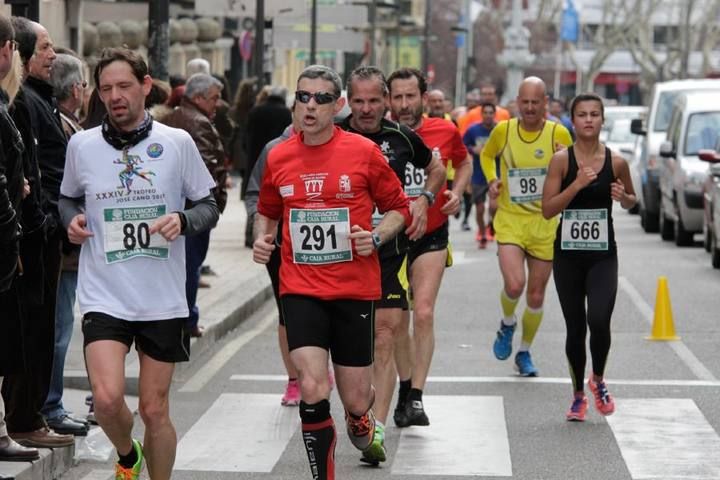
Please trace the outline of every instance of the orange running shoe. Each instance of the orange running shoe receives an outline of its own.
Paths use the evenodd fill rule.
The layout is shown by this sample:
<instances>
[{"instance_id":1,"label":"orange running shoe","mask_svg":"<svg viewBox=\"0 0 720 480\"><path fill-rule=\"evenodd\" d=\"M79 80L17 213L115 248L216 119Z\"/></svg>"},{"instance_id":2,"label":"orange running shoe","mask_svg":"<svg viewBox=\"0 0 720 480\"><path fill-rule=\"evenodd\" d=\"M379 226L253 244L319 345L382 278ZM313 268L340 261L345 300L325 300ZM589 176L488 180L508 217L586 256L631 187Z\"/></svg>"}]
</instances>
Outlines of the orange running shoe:
<instances>
[{"instance_id":1,"label":"orange running shoe","mask_svg":"<svg viewBox=\"0 0 720 480\"><path fill-rule=\"evenodd\" d=\"M594 382L591 377L588 381L588 385L595 399L595 405L598 412L605 416L611 415L614 412L615 408L614 400L609 393L606 385L604 381Z\"/></svg>"},{"instance_id":2,"label":"orange running shoe","mask_svg":"<svg viewBox=\"0 0 720 480\"><path fill-rule=\"evenodd\" d=\"M566 414L566 419L569 421L581 422L585 421L587 411L589 402L587 397L583 394L582 396L575 396L572 404L569 410Z\"/></svg>"},{"instance_id":3,"label":"orange running shoe","mask_svg":"<svg viewBox=\"0 0 720 480\"><path fill-rule=\"evenodd\" d=\"M358 419L356 419L346 411L345 417L348 435L353 445L361 451L367 449L373 441L375 430L375 418L371 409Z\"/></svg>"}]
</instances>

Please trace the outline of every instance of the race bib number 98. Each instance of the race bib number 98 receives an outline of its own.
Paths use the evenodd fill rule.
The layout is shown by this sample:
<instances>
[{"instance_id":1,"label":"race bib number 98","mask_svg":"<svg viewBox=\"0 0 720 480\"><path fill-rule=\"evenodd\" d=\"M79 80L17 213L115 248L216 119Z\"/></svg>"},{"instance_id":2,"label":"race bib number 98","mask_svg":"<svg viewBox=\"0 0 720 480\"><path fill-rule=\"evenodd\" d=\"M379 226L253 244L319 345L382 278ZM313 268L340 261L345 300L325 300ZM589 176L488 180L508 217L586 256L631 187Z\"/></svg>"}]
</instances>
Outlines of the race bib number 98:
<instances>
[{"instance_id":1,"label":"race bib number 98","mask_svg":"<svg viewBox=\"0 0 720 480\"><path fill-rule=\"evenodd\" d=\"M540 200L542 197L542 192L547 170L546 168L515 169L508 169L508 178L510 198L511 202L516 203L525 203Z\"/></svg>"},{"instance_id":2,"label":"race bib number 98","mask_svg":"<svg viewBox=\"0 0 720 480\"><path fill-rule=\"evenodd\" d=\"M608 216L607 209L581 209L579 210L564 210L562 217L561 244L561 250L608 251Z\"/></svg>"},{"instance_id":3,"label":"race bib number 98","mask_svg":"<svg viewBox=\"0 0 720 480\"><path fill-rule=\"evenodd\" d=\"M109 264L127 260L140 256L163 260L167 259L169 255L169 243L161 234L150 235L149 229L153 222L166 213L166 205L151 206L116 208L106 208L103 213L105 260Z\"/></svg>"},{"instance_id":4,"label":"race bib number 98","mask_svg":"<svg viewBox=\"0 0 720 480\"><path fill-rule=\"evenodd\" d=\"M289 213L289 229L292 245L293 259L295 263L317 265L349 261L353 259L350 238L349 208L334 208L332 209L291 209Z\"/></svg>"}]
</instances>

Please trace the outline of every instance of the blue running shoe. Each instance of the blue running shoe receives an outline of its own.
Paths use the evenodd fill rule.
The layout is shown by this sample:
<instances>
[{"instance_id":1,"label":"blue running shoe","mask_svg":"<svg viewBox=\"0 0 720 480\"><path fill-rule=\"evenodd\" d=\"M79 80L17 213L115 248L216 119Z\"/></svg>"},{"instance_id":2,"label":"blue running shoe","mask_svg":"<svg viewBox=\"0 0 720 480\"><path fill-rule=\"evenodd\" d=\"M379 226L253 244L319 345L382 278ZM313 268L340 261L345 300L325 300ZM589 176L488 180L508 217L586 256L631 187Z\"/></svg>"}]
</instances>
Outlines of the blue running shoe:
<instances>
[{"instance_id":1,"label":"blue running shoe","mask_svg":"<svg viewBox=\"0 0 720 480\"><path fill-rule=\"evenodd\" d=\"M512 352L512 340L516 325L508 326L501 322L500 328L497 332L497 336L493 346L493 353L497 359L502 360L509 358Z\"/></svg>"},{"instance_id":2,"label":"blue running shoe","mask_svg":"<svg viewBox=\"0 0 720 480\"><path fill-rule=\"evenodd\" d=\"M533 364L530 353L527 351L521 351L516 354L515 361L516 368L521 376L528 377L533 377L537 376L538 372L537 368Z\"/></svg>"}]
</instances>

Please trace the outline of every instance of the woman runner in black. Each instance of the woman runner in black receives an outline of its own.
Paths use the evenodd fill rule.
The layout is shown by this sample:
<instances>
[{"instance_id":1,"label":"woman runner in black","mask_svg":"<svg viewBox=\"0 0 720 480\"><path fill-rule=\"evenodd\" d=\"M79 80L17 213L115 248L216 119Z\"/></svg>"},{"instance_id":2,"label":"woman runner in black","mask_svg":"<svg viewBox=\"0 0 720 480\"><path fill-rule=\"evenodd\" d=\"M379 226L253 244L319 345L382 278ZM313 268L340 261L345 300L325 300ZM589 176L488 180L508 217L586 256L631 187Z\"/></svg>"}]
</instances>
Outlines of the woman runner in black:
<instances>
[{"instance_id":1,"label":"woman runner in black","mask_svg":"<svg viewBox=\"0 0 720 480\"><path fill-rule=\"evenodd\" d=\"M576 135L575 145L555 153L551 161L544 186L542 204L543 214L547 219L562 213L555 240L553 267L554 279L567 328L566 351L571 371L575 399L565 417L570 421L584 421L588 406L588 400L584 393L584 376L586 360L585 339L588 326L590 330L590 350L592 358L592 374L588 380L588 385L594 397L597 410L603 415L612 415L615 407L603 377L611 341L610 324L616 296L618 277L617 254L612 215L613 200L620 202L622 208L628 209L637 203L627 163L621 156L600 143L599 136L604 118L602 99L593 93L579 95L572 101L571 116Z\"/></svg>"}]
</instances>

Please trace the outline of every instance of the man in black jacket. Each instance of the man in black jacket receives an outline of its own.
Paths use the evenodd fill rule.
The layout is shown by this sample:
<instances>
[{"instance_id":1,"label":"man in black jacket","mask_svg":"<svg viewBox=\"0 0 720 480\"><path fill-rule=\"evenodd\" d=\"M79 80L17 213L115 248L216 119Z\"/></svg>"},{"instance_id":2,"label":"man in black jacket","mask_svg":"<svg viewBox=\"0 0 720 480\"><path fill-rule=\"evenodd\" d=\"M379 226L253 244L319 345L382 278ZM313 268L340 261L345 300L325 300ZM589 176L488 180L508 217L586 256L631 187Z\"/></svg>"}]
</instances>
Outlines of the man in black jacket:
<instances>
[{"instance_id":1,"label":"man in black jacket","mask_svg":"<svg viewBox=\"0 0 720 480\"><path fill-rule=\"evenodd\" d=\"M29 359L22 374L8 377L2 390L7 403L6 421L11 437L27 447L56 447L73 445L73 436L59 434L49 428L40 412L47 397L51 378L55 338L55 302L60 270L62 230L55 227L60 223L57 205L67 143L60 121L58 110L48 80L55 55L52 42L46 29L39 24L20 17L14 17L13 21L18 47L25 63L25 79L20 93L15 101L17 123L25 145L35 145L36 161L29 159L31 167L38 165L41 173L34 172L34 182L41 181L35 193L42 196L46 218L43 222L33 215L34 224L21 246L21 257L29 275L22 282L33 287L20 289L24 322L23 329L24 338L33 340L25 343L25 357ZM61 429L65 425L52 425Z\"/></svg>"},{"instance_id":2,"label":"man in black jacket","mask_svg":"<svg viewBox=\"0 0 720 480\"><path fill-rule=\"evenodd\" d=\"M4 375L16 372L23 364L20 305L17 288L17 278L22 273L19 258L19 240L21 233L19 210L23 198L29 191L25 184L22 161L23 145L21 137L8 111L8 98L6 93L0 88L0 309L2 316L0 342L0 386L3 382ZM5 405L0 396L0 461L31 461L40 458L37 449L23 447L9 437L5 422ZM8 74L12 64L12 58L15 48L14 33L9 19L0 13L0 81Z\"/></svg>"}]
</instances>

